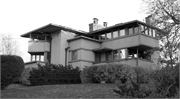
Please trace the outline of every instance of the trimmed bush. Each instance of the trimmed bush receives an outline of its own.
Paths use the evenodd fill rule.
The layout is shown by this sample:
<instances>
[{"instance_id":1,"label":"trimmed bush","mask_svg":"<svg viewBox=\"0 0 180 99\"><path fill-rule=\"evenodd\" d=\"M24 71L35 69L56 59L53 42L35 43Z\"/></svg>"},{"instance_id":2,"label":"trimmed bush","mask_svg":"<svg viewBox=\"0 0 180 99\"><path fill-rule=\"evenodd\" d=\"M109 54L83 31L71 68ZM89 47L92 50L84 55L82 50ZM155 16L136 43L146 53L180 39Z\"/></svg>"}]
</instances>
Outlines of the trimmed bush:
<instances>
[{"instance_id":1,"label":"trimmed bush","mask_svg":"<svg viewBox=\"0 0 180 99\"><path fill-rule=\"evenodd\" d=\"M127 65L121 64L109 63L111 64L104 64L96 65L84 68L82 72L81 73L81 79L82 83L98 83L96 82L101 83L99 82L103 81L107 83L114 83L116 79L117 80L121 80L120 79L122 80L127 78L127 76L133 79L136 75L132 74L134 73L134 71L131 67Z\"/></svg>"},{"instance_id":2,"label":"trimmed bush","mask_svg":"<svg viewBox=\"0 0 180 99\"><path fill-rule=\"evenodd\" d=\"M97 70L98 66L89 66L91 67L86 67L82 70L84 71L81 71L80 78L81 78L81 82L84 83L96 83L97 82L94 76L94 75Z\"/></svg>"},{"instance_id":3,"label":"trimmed bush","mask_svg":"<svg viewBox=\"0 0 180 99\"><path fill-rule=\"evenodd\" d=\"M0 56L1 58L1 89L3 89L9 85L15 82L20 82L18 81L21 76L22 73L24 68L24 62L22 58L18 56L14 55L2 55Z\"/></svg>"},{"instance_id":4,"label":"trimmed bush","mask_svg":"<svg viewBox=\"0 0 180 99\"><path fill-rule=\"evenodd\" d=\"M29 80L32 86L33 85L38 85L55 84L61 84L74 83L72 84L77 83L81 83L80 76L80 71L78 67L74 68L73 67L69 65L70 66L56 65L52 64L48 65L47 64L43 66L39 65L38 64L38 68L32 68L31 72L30 70L30 75Z\"/></svg>"}]
</instances>

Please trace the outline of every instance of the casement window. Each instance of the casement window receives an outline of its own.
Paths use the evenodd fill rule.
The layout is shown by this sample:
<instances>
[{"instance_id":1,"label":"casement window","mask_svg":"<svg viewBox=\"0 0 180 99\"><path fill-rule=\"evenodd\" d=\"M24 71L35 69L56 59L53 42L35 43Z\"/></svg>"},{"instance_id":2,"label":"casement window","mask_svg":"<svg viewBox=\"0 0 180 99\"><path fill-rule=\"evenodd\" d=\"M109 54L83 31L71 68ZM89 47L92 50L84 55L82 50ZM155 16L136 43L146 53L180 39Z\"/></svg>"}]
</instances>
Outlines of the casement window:
<instances>
[{"instance_id":1,"label":"casement window","mask_svg":"<svg viewBox=\"0 0 180 99\"><path fill-rule=\"evenodd\" d=\"M105 56L106 54L106 61L108 61L112 60L112 56L111 52L106 52Z\"/></svg>"},{"instance_id":2,"label":"casement window","mask_svg":"<svg viewBox=\"0 0 180 99\"><path fill-rule=\"evenodd\" d=\"M125 29L123 29L119 31L120 35L121 36L125 36Z\"/></svg>"},{"instance_id":3,"label":"casement window","mask_svg":"<svg viewBox=\"0 0 180 99\"><path fill-rule=\"evenodd\" d=\"M133 34L133 28L129 28L129 35Z\"/></svg>"},{"instance_id":4,"label":"casement window","mask_svg":"<svg viewBox=\"0 0 180 99\"><path fill-rule=\"evenodd\" d=\"M139 32L139 27L134 27L134 34L138 34Z\"/></svg>"},{"instance_id":5,"label":"casement window","mask_svg":"<svg viewBox=\"0 0 180 99\"><path fill-rule=\"evenodd\" d=\"M119 50L114 50L113 53L113 60L124 59L125 57L125 49L121 49Z\"/></svg>"},{"instance_id":6,"label":"casement window","mask_svg":"<svg viewBox=\"0 0 180 99\"><path fill-rule=\"evenodd\" d=\"M78 58L78 51L76 50L77 51L72 51L72 60L77 60Z\"/></svg>"},{"instance_id":7,"label":"casement window","mask_svg":"<svg viewBox=\"0 0 180 99\"><path fill-rule=\"evenodd\" d=\"M107 33L106 36L107 39L111 39L112 38L112 34L111 33Z\"/></svg>"},{"instance_id":8,"label":"casement window","mask_svg":"<svg viewBox=\"0 0 180 99\"><path fill-rule=\"evenodd\" d=\"M156 32L153 28L152 32L153 30L152 36L155 37L156 37Z\"/></svg>"},{"instance_id":9,"label":"casement window","mask_svg":"<svg viewBox=\"0 0 180 99\"><path fill-rule=\"evenodd\" d=\"M139 28L142 34L145 34L144 27L143 25L140 25L140 28Z\"/></svg>"},{"instance_id":10,"label":"casement window","mask_svg":"<svg viewBox=\"0 0 180 99\"><path fill-rule=\"evenodd\" d=\"M125 57L125 49L121 49L120 51L119 49L119 57L120 59L124 59Z\"/></svg>"},{"instance_id":11,"label":"casement window","mask_svg":"<svg viewBox=\"0 0 180 99\"><path fill-rule=\"evenodd\" d=\"M114 31L113 34L113 38L119 37L118 36L118 31Z\"/></svg>"},{"instance_id":12,"label":"casement window","mask_svg":"<svg viewBox=\"0 0 180 99\"><path fill-rule=\"evenodd\" d=\"M105 40L106 39L105 34L101 34L103 35L100 35L100 40Z\"/></svg>"},{"instance_id":13,"label":"casement window","mask_svg":"<svg viewBox=\"0 0 180 99\"><path fill-rule=\"evenodd\" d=\"M101 62L101 53L95 53L95 62Z\"/></svg>"},{"instance_id":14,"label":"casement window","mask_svg":"<svg viewBox=\"0 0 180 99\"><path fill-rule=\"evenodd\" d=\"M148 35L149 34L149 30L148 27L145 27L145 34Z\"/></svg>"},{"instance_id":15,"label":"casement window","mask_svg":"<svg viewBox=\"0 0 180 99\"><path fill-rule=\"evenodd\" d=\"M113 60L118 60L119 58L119 54L118 50L114 50L113 53Z\"/></svg>"}]
</instances>

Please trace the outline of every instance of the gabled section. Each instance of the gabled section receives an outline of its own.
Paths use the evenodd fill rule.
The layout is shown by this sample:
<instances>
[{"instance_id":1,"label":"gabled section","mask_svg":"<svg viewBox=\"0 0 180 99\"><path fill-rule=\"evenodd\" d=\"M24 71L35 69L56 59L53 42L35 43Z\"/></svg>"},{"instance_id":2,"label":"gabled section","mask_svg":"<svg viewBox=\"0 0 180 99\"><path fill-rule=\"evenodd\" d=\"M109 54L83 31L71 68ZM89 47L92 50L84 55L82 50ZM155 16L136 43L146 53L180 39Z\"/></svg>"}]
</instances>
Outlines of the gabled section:
<instances>
[{"instance_id":1,"label":"gabled section","mask_svg":"<svg viewBox=\"0 0 180 99\"><path fill-rule=\"evenodd\" d=\"M79 30L74 29L64 26L52 24L49 24L44 26L29 32L21 35L21 37L25 37L28 38L32 37L33 39L33 36L37 37L37 35L49 35L53 33L57 32L61 30L63 30L78 34L79 35L85 35L86 33L86 32ZM39 37L40 40L42 37Z\"/></svg>"}]
</instances>

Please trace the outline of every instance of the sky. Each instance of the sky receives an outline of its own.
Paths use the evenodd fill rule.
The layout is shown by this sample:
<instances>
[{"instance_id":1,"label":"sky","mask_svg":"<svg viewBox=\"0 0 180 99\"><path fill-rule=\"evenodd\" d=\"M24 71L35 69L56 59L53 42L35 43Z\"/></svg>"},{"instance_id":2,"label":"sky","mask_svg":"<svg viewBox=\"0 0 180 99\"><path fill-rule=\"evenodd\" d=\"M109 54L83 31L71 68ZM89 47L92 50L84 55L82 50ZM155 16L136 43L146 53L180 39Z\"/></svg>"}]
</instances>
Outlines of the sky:
<instances>
[{"instance_id":1,"label":"sky","mask_svg":"<svg viewBox=\"0 0 180 99\"><path fill-rule=\"evenodd\" d=\"M20 49L21 55L25 62L30 61L30 56L27 52L28 48L28 40L30 39L22 38L21 39L20 35L28 32L48 24L51 23L65 26L76 29L85 31L89 32L89 24L93 22L93 18L98 18L99 22L97 23L103 24L103 22L107 22L109 27L110 26L120 23L129 21L136 20L144 21L144 19L147 15L143 11L142 0L0 0L0 34L11 34L13 38L13 39L17 41Z\"/></svg>"}]
</instances>

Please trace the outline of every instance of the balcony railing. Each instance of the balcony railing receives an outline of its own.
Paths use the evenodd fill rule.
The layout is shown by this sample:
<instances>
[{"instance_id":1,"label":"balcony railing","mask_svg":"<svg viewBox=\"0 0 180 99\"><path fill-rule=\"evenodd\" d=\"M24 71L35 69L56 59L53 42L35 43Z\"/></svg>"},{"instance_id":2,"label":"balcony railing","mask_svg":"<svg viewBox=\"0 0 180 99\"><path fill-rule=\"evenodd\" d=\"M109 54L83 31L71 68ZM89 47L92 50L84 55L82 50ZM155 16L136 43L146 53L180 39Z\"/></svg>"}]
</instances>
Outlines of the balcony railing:
<instances>
[{"instance_id":1,"label":"balcony railing","mask_svg":"<svg viewBox=\"0 0 180 99\"><path fill-rule=\"evenodd\" d=\"M50 50L50 43L46 41L29 41L28 44L28 52L49 52Z\"/></svg>"},{"instance_id":2,"label":"balcony railing","mask_svg":"<svg viewBox=\"0 0 180 99\"><path fill-rule=\"evenodd\" d=\"M148 36L144 34L139 34L141 35L137 34L133 34L133 35L126 36L112 39L107 41L105 41L102 43L102 47L104 47L116 49L124 48L140 45L145 45L151 47L158 47L158 40L152 37Z\"/></svg>"}]
</instances>

